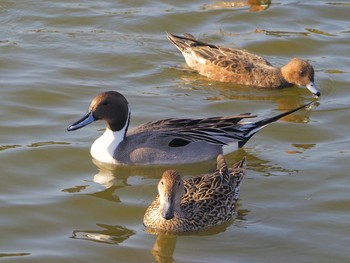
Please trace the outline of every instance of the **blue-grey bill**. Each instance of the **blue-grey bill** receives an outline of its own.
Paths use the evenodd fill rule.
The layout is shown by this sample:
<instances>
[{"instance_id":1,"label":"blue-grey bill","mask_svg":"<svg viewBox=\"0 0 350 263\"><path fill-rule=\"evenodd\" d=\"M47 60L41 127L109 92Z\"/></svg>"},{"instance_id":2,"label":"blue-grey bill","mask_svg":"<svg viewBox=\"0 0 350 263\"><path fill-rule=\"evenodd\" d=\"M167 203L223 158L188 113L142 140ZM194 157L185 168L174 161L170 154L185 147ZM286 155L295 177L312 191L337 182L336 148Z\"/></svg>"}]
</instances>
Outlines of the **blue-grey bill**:
<instances>
[{"instance_id":1,"label":"blue-grey bill","mask_svg":"<svg viewBox=\"0 0 350 263\"><path fill-rule=\"evenodd\" d=\"M72 124L72 125L67 128L68 131L71 131L79 129L91 123L95 120L93 116L92 112L88 112L86 115L76 122Z\"/></svg>"},{"instance_id":2,"label":"blue-grey bill","mask_svg":"<svg viewBox=\"0 0 350 263\"><path fill-rule=\"evenodd\" d=\"M310 83L306 85L306 87L311 93L317 97L320 97L321 95L320 91L317 88L314 82L310 82Z\"/></svg>"}]
</instances>

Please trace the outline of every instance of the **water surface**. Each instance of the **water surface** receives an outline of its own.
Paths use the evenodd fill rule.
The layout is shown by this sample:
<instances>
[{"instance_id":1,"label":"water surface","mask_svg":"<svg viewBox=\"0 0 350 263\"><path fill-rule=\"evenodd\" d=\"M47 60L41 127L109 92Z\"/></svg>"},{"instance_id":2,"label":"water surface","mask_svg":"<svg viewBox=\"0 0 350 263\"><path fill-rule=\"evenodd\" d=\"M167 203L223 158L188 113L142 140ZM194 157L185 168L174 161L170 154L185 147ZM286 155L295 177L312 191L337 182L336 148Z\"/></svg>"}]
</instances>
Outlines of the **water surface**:
<instances>
[{"instance_id":1,"label":"water surface","mask_svg":"<svg viewBox=\"0 0 350 263\"><path fill-rule=\"evenodd\" d=\"M0 132L1 175L0 194L1 215L0 262L141 262L206 262L348 262L350 241L349 140L349 104L350 4L346 1L275 1L260 9L242 5L228 8L227 4L211 1L107 1L0 1L0 77L2 110ZM118 167L100 166L91 160L88 148L104 127L102 123L96 123L76 132L67 132L66 127L84 114L91 99L99 92L114 89L124 94L130 102L132 113L131 127L147 121L171 117L206 117L251 112L263 118L311 101L312 96L307 90L296 87L280 90L246 88L210 81L186 68L182 55L166 39L166 31L176 33L191 32L202 40L232 47L239 47L264 56L272 63L281 66L294 56L310 60L316 71L316 83L322 94L317 106L310 110L303 110L261 131L242 149L226 157L230 164L247 155L248 171L242 186L237 218L228 224L194 234L174 236L148 234L142 224L143 213L156 194L156 185L165 167ZM192 176L212 170L215 166L214 162L175 167L185 176Z\"/></svg>"}]
</instances>

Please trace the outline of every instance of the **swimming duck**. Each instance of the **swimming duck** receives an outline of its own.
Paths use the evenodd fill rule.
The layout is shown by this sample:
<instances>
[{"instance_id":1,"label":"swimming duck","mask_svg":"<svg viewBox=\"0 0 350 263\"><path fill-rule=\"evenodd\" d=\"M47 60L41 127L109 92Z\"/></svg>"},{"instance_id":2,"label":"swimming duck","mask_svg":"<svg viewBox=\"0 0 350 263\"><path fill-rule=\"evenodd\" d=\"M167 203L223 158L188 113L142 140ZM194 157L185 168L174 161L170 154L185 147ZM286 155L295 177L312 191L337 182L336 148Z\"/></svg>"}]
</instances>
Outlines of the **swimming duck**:
<instances>
[{"instance_id":1,"label":"swimming duck","mask_svg":"<svg viewBox=\"0 0 350 263\"><path fill-rule=\"evenodd\" d=\"M187 34L179 36L169 33L167 35L170 42L174 44L180 51L184 57L188 66L196 70L200 74L216 81L227 82L232 82L238 84L266 88L279 88L290 87L296 84L297 85L305 86L309 91L317 97L321 94L314 83L314 68L306 61L296 58L291 59L286 65L279 68L274 66L262 57L240 49L230 48L226 48L215 45L202 42L195 39L191 34Z\"/></svg>"},{"instance_id":2,"label":"swimming duck","mask_svg":"<svg viewBox=\"0 0 350 263\"><path fill-rule=\"evenodd\" d=\"M68 131L77 130L97 120L105 120L107 123L107 127L103 135L96 140L92 145L90 152L93 158L100 162L114 164L179 164L200 162L213 159L224 150L228 153L242 146L257 132L269 124L279 119L311 104L312 102L297 108L275 116L254 122L239 122L243 119L247 119L257 117L248 113L243 113L235 116L221 117L215 117L199 119L180 119L172 118L148 122L137 127L128 132L130 117L130 113L128 102L124 96L116 91L108 91L99 94L93 99L86 115L76 122L67 128Z\"/></svg>"},{"instance_id":3,"label":"swimming duck","mask_svg":"<svg viewBox=\"0 0 350 263\"><path fill-rule=\"evenodd\" d=\"M217 225L228 221L232 219L235 213L235 206L240 194L240 184L246 172L246 162L245 158L229 169L226 164L224 156L220 154L217 158L217 170L213 173L183 181L177 171L172 170L168 170L164 172L158 186L158 196L147 209L145 213L143 222L146 227L156 230L171 232L182 232L195 231Z\"/></svg>"}]
</instances>

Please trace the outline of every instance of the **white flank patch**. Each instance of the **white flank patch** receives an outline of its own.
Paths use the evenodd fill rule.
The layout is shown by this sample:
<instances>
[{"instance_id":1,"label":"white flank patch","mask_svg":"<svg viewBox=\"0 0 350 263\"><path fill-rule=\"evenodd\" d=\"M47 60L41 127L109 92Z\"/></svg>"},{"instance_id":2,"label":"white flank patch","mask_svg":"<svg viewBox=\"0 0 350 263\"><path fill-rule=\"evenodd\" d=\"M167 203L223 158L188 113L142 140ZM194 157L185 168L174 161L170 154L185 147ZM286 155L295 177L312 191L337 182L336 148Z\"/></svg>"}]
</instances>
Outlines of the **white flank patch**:
<instances>
[{"instance_id":1,"label":"white flank patch","mask_svg":"<svg viewBox=\"0 0 350 263\"><path fill-rule=\"evenodd\" d=\"M197 62L193 55L189 54L184 52L183 55L188 66L193 68L194 67L196 66Z\"/></svg>"}]
</instances>

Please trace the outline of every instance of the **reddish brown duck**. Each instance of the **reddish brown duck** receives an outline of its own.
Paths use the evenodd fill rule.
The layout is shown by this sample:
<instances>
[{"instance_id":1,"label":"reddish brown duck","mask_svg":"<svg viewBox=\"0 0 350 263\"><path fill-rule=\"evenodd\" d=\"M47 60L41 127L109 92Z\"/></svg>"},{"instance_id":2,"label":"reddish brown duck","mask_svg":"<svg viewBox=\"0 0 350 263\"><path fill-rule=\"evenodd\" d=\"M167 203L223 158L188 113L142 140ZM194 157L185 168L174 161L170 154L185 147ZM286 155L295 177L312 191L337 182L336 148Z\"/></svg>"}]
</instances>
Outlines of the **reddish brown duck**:
<instances>
[{"instance_id":1,"label":"reddish brown duck","mask_svg":"<svg viewBox=\"0 0 350 263\"><path fill-rule=\"evenodd\" d=\"M179 36L168 33L167 37L182 53L188 66L196 70L200 74L216 81L237 83L236 84L266 88L279 88L290 87L294 85L298 85L306 87L311 93L318 97L321 95L314 82L314 68L306 61L296 58L291 59L286 65L279 68L274 66L262 57L248 52L244 50L233 48L226 48L219 46L202 42L197 40L191 34L186 34L183 36Z\"/></svg>"}]
</instances>

